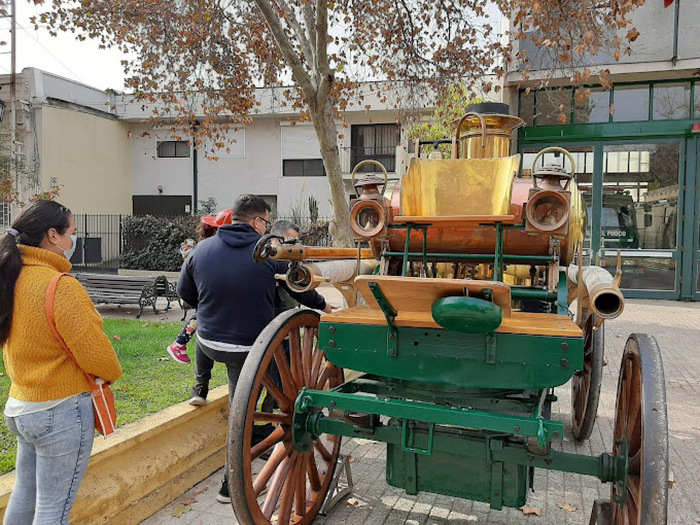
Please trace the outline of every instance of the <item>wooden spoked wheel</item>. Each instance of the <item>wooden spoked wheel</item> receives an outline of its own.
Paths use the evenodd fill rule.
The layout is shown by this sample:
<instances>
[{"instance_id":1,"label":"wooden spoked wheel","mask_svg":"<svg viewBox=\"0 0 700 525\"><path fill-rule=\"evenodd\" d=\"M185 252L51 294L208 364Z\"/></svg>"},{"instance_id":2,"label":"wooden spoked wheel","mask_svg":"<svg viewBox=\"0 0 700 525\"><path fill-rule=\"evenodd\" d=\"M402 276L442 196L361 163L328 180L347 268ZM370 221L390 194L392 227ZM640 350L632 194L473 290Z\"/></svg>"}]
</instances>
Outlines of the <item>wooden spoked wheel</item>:
<instances>
[{"instance_id":1,"label":"wooden spoked wheel","mask_svg":"<svg viewBox=\"0 0 700 525\"><path fill-rule=\"evenodd\" d=\"M612 456L626 459L627 477L625 483L613 483L611 502L613 524L652 525L667 524L669 458L668 453L668 429L664 374L660 351L655 339L647 335L633 334L627 340L621 365L618 385Z\"/></svg>"},{"instance_id":2,"label":"wooden spoked wheel","mask_svg":"<svg viewBox=\"0 0 700 525\"><path fill-rule=\"evenodd\" d=\"M578 441L583 441L589 438L594 426L598 408L603 371L604 349L604 324L598 330L594 331L597 320L596 314L590 314L584 324L584 357L582 370L576 371L572 379L572 428L574 437Z\"/></svg>"},{"instance_id":3,"label":"wooden spoked wheel","mask_svg":"<svg viewBox=\"0 0 700 525\"><path fill-rule=\"evenodd\" d=\"M318 347L319 313L305 309L293 309L281 314L263 330L246 360L236 387L229 420L228 468L230 496L235 514L242 525L257 525L273 523L280 525L311 523L319 511L331 483L341 443L340 436L322 435L315 439L310 450L303 452L296 450L292 438L292 423L295 400L302 387L318 390L333 388L343 383L343 371L325 359L325 355ZM256 423L273 423L275 429L263 441L251 447L253 428ZM270 413L258 411L258 399L264 386L280 408ZM272 451L267 461L260 458L268 451ZM279 378L275 380L275 369L279 370ZM288 356L285 349L288 340Z\"/></svg>"}]
</instances>

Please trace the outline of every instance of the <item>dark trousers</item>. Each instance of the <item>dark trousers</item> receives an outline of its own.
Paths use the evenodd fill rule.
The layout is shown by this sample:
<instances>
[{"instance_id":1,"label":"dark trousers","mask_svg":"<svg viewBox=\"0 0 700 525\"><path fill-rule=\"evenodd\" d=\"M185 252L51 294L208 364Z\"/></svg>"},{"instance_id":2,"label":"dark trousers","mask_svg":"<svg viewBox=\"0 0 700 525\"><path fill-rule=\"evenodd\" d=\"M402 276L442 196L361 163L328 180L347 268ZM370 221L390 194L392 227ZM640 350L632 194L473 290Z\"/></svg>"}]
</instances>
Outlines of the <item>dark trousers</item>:
<instances>
[{"instance_id":1,"label":"dark trousers","mask_svg":"<svg viewBox=\"0 0 700 525\"><path fill-rule=\"evenodd\" d=\"M197 342L195 350L195 385L192 390L192 394L206 398L208 393L211 374L214 364L214 360L201 349L205 346ZM211 352L217 352L212 349L207 349Z\"/></svg>"},{"instance_id":2,"label":"dark trousers","mask_svg":"<svg viewBox=\"0 0 700 525\"><path fill-rule=\"evenodd\" d=\"M224 363L227 368L229 393L229 407L231 405L236 386L248 352L228 352L212 349L202 344L198 339L196 345L196 353L195 357L196 361L195 371L196 381L198 385L201 380L206 382L207 386L211 376L211 371L214 361ZM200 355L203 356L201 368L200 365Z\"/></svg>"}]
</instances>

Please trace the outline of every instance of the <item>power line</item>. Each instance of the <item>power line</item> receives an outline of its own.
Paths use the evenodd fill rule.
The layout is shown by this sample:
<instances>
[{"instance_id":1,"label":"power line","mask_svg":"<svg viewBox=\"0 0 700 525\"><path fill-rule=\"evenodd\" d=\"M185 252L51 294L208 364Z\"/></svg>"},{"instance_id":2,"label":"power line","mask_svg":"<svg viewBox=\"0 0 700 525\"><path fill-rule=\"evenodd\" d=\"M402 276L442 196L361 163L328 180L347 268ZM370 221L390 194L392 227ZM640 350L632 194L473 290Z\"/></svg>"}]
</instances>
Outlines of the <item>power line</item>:
<instances>
[{"instance_id":1,"label":"power line","mask_svg":"<svg viewBox=\"0 0 700 525\"><path fill-rule=\"evenodd\" d=\"M45 46L40 42L38 38L23 26L17 24L17 26L30 36L42 48L61 65L73 75L80 82L84 83L83 79L77 74L73 71L55 55Z\"/></svg>"}]
</instances>

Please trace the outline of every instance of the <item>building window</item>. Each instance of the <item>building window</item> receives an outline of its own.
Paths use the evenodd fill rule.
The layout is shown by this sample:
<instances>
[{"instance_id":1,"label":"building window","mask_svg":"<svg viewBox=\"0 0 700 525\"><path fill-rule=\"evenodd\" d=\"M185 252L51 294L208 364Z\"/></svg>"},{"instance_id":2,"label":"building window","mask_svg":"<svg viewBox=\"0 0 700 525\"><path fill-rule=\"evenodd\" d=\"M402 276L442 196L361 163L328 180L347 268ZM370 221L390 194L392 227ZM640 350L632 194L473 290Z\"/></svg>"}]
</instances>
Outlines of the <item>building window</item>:
<instances>
[{"instance_id":1,"label":"building window","mask_svg":"<svg viewBox=\"0 0 700 525\"><path fill-rule=\"evenodd\" d=\"M190 146L188 141L159 141L157 144L157 158L185 158L190 156Z\"/></svg>"},{"instance_id":2,"label":"building window","mask_svg":"<svg viewBox=\"0 0 700 525\"><path fill-rule=\"evenodd\" d=\"M673 83L671 84L657 84L653 86L653 116L654 120L666 120L685 119L689 118L690 94L690 83Z\"/></svg>"},{"instance_id":3,"label":"building window","mask_svg":"<svg viewBox=\"0 0 700 525\"><path fill-rule=\"evenodd\" d=\"M326 174L322 159L285 159L283 162L283 176L292 177L308 177L325 176Z\"/></svg>"},{"instance_id":4,"label":"building window","mask_svg":"<svg viewBox=\"0 0 700 525\"><path fill-rule=\"evenodd\" d=\"M613 93L614 109L613 122L638 121L645 121L649 119L649 101L650 103L649 85L615 86Z\"/></svg>"},{"instance_id":5,"label":"building window","mask_svg":"<svg viewBox=\"0 0 700 525\"><path fill-rule=\"evenodd\" d=\"M577 124L592 123L606 123L609 121L610 105L610 91L606 91L601 88L591 88L589 96L583 101L576 101L575 112L575 121Z\"/></svg>"},{"instance_id":6,"label":"building window","mask_svg":"<svg viewBox=\"0 0 700 525\"><path fill-rule=\"evenodd\" d=\"M359 162L366 160L374 160L380 162L388 172L395 172L396 166L396 147L399 143L399 127L395 124L378 124L374 125L352 125L351 130L351 168L355 167ZM361 167L360 172L375 172L378 167L370 165Z\"/></svg>"},{"instance_id":7,"label":"building window","mask_svg":"<svg viewBox=\"0 0 700 525\"><path fill-rule=\"evenodd\" d=\"M541 126L564 125L570 124L570 116L572 100L572 90L567 88L552 90L541 90L537 92L536 105L536 125Z\"/></svg>"}]
</instances>

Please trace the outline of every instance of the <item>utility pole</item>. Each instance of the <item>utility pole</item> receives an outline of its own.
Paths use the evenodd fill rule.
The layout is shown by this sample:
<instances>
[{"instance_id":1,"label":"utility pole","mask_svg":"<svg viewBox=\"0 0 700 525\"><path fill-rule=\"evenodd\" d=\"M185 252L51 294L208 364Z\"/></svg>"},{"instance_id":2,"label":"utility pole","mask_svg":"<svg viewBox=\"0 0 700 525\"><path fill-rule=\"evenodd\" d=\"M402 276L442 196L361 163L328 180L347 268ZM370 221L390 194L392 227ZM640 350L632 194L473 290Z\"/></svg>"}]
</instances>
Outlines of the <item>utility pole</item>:
<instances>
[{"instance_id":1,"label":"utility pole","mask_svg":"<svg viewBox=\"0 0 700 525\"><path fill-rule=\"evenodd\" d=\"M11 56L10 93L11 99L10 104L12 116L10 134L10 173L12 178L15 182L15 190L19 193L21 190L16 168L17 162L15 149L16 145L16 77L16 0L11 0L11 48L10 52Z\"/></svg>"}]
</instances>

